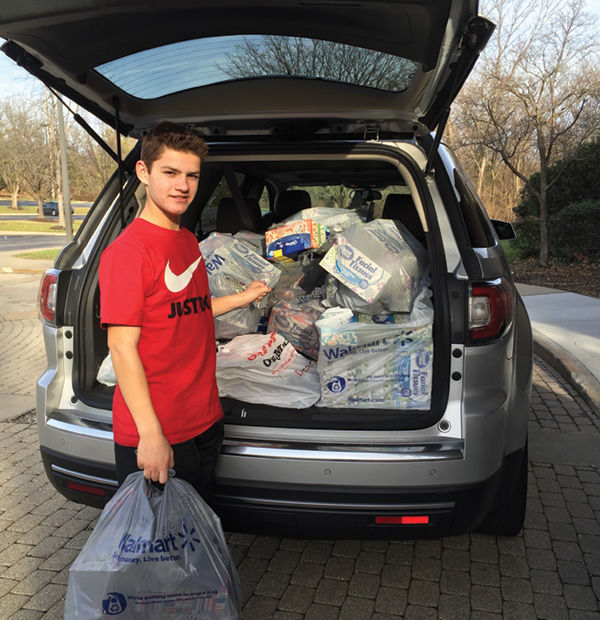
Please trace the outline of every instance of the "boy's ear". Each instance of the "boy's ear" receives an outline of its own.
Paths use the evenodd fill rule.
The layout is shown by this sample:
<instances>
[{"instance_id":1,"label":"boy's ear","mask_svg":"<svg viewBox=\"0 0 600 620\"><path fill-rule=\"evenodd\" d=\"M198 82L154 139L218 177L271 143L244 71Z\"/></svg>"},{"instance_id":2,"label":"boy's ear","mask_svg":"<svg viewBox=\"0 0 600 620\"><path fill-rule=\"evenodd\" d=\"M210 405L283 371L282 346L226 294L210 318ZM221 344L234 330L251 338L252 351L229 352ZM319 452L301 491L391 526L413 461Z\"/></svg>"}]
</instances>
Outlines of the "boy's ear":
<instances>
[{"instance_id":1,"label":"boy's ear","mask_svg":"<svg viewBox=\"0 0 600 620\"><path fill-rule=\"evenodd\" d=\"M138 160L136 164L136 172L137 176L141 183L148 185L147 179L149 172L146 165L144 161Z\"/></svg>"}]
</instances>

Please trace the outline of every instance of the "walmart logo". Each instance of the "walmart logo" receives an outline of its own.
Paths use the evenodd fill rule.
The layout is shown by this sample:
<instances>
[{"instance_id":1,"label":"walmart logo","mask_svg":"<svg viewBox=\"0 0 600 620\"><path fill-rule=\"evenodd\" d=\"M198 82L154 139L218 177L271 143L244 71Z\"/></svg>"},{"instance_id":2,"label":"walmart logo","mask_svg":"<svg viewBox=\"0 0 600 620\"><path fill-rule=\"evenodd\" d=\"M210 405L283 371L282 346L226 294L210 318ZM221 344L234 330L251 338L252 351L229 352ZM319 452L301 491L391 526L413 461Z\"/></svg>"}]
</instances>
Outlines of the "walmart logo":
<instances>
[{"instance_id":1,"label":"walmart logo","mask_svg":"<svg viewBox=\"0 0 600 620\"><path fill-rule=\"evenodd\" d=\"M201 540L193 536L196 532L196 528L194 526L189 533L185 524L182 524L183 533L181 532L177 533L183 542L181 544L181 549L184 549L188 544L192 551L195 551L194 542L200 544Z\"/></svg>"},{"instance_id":2,"label":"walmart logo","mask_svg":"<svg viewBox=\"0 0 600 620\"><path fill-rule=\"evenodd\" d=\"M149 553L171 553L175 551L181 550L188 546L193 551L197 550L194 543L200 544L201 540L195 536L197 528L193 527L189 530L185 523L182 523L181 531L176 532L176 534L170 533L163 537L159 537L154 539L149 539L139 536L134 536L127 531L121 538L118 545L118 550L122 553L142 554Z\"/></svg>"}]
</instances>

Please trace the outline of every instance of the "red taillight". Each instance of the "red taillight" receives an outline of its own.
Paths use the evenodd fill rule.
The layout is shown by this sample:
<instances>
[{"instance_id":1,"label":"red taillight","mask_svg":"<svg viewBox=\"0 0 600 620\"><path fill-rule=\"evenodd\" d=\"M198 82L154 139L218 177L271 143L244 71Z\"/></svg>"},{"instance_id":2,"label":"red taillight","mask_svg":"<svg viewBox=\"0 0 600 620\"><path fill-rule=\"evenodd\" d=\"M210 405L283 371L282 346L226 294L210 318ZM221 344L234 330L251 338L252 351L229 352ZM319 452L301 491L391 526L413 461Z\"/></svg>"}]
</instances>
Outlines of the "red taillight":
<instances>
[{"instance_id":1,"label":"red taillight","mask_svg":"<svg viewBox=\"0 0 600 620\"><path fill-rule=\"evenodd\" d=\"M55 272L47 272L43 277L41 281L39 293L39 309L42 319L50 323L55 323L55 317L57 290L57 281L58 277Z\"/></svg>"},{"instance_id":2,"label":"red taillight","mask_svg":"<svg viewBox=\"0 0 600 620\"><path fill-rule=\"evenodd\" d=\"M105 496L106 492L104 489L81 483L71 481L67 481L67 487L74 490L94 495L101 496Z\"/></svg>"},{"instance_id":3,"label":"red taillight","mask_svg":"<svg viewBox=\"0 0 600 620\"><path fill-rule=\"evenodd\" d=\"M483 341L498 337L510 320L513 303L511 288L508 283L501 281L501 283L473 285L469 301L469 326L471 341Z\"/></svg>"},{"instance_id":4,"label":"red taillight","mask_svg":"<svg viewBox=\"0 0 600 620\"><path fill-rule=\"evenodd\" d=\"M375 517L375 523L385 525L429 525L429 515L402 515L400 516L379 516Z\"/></svg>"}]
</instances>

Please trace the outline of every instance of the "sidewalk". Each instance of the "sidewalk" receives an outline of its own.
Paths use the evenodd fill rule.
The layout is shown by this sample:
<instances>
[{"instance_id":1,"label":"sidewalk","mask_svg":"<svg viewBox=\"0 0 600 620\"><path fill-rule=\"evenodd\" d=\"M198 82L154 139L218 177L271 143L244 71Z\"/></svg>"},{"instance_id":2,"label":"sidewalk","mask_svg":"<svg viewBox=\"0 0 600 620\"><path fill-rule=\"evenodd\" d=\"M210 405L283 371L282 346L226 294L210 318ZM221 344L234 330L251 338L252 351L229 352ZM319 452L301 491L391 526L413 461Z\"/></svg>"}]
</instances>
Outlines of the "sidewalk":
<instances>
[{"instance_id":1,"label":"sidewalk","mask_svg":"<svg viewBox=\"0 0 600 620\"><path fill-rule=\"evenodd\" d=\"M521 284L516 285L522 296L532 324L535 352L547 361L557 370L585 397L596 412L600 414L600 299L568 292L543 287Z\"/></svg>"},{"instance_id":2,"label":"sidewalk","mask_svg":"<svg viewBox=\"0 0 600 620\"><path fill-rule=\"evenodd\" d=\"M532 323L535 352L547 361L562 374L564 378L584 396L596 412L600 414L600 299L554 289L522 284L516 285L522 296ZM20 341L15 341L12 351L19 350L18 359L30 353L29 340L42 345L41 329L37 320L35 294L29 304L12 303L10 296L0 307L0 327L8 321L19 321ZM0 274L7 273L21 274L21 278L39 279L46 269L52 267L52 261L20 259L14 257L12 252L0 251ZM4 385L0 386L0 419L6 419L28 411L34 406L35 379L38 375L32 375L30 394L23 394L21 388L15 393L7 394ZM44 358L38 354L34 363L29 365L33 371L37 371ZM24 365L16 360L11 369L23 369Z\"/></svg>"},{"instance_id":3,"label":"sidewalk","mask_svg":"<svg viewBox=\"0 0 600 620\"><path fill-rule=\"evenodd\" d=\"M43 274L45 271L53 266L53 261L46 259L35 259L19 258L14 255L30 251L51 249L47 246L39 248L29 248L26 250L0 251L0 273L28 273ZM64 243L64 234L48 233L57 235L57 243L55 247L61 247ZM4 232L3 235L9 236L13 234L23 234L19 233Z\"/></svg>"}]
</instances>

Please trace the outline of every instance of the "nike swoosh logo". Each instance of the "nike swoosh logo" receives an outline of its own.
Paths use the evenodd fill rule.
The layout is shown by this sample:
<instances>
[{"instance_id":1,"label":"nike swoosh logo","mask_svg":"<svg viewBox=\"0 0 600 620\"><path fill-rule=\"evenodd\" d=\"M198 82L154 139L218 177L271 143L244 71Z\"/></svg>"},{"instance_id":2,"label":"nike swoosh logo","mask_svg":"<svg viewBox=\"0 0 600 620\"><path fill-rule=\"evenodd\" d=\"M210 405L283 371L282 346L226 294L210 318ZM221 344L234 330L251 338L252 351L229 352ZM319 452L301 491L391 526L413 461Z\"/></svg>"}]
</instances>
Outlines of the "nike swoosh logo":
<instances>
[{"instance_id":1,"label":"nike swoosh logo","mask_svg":"<svg viewBox=\"0 0 600 620\"><path fill-rule=\"evenodd\" d=\"M168 290L174 293L177 293L183 290L189 283L202 257L201 256L184 270L185 271L178 275L174 274L170 268L169 260L167 262L164 274L164 281Z\"/></svg>"}]
</instances>

